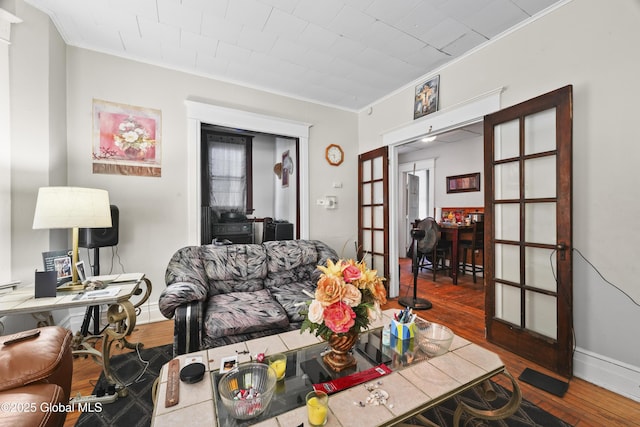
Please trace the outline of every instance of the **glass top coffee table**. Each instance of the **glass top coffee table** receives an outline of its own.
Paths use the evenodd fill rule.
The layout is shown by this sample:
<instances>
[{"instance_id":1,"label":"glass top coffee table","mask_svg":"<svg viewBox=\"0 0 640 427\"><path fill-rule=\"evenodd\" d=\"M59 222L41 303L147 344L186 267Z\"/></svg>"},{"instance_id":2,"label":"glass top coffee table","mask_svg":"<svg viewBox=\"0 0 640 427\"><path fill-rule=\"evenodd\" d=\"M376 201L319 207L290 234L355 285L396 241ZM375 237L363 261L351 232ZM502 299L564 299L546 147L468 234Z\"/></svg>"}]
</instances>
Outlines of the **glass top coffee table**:
<instances>
[{"instance_id":1,"label":"glass top coffee table","mask_svg":"<svg viewBox=\"0 0 640 427\"><path fill-rule=\"evenodd\" d=\"M383 346L381 340L381 330L377 328L361 335L354 349L353 354L357 362L356 366L338 373L331 370L322 362L322 356L328 349L327 343L323 342L299 349L286 352L287 360L287 367L284 379L277 382L275 393L267 410L260 415L249 420L241 420L235 419L229 414L218 393L218 383L223 374L216 372L212 372L212 383L218 423L222 427L242 427L252 425L260 421L268 419L299 407L304 406L306 394L313 390L313 385L327 382L338 378L347 377L383 364L393 370L428 358L415 346L413 340L401 342L393 339L390 346ZM404 346L406 351L402 352Z\"/></svg>"},{"instance_id":2,"label":"glass top coffee table","mask_svg":"<svg viewBox=\"0 0 640 427\"><path fill-rule=\"evenodd\" d=\"M401 341L389 347L381 346L380 328L392 318L394 310L387 310L371 331L362 335L354 353L357 363L356 367L337 374L325 367L320 356L327 348L327 344L309 333L294 331L176 357L182 367L198 358L204 362L208 371L203 380L195 384L179 383L180 396L178 404L169 407L165 405L167 390L167 365L162 369L152 421L152 427L175 426L178 422L191 426L236 426L255 425L259 427L297 426L307 423L305 396L316 384L346 376L383 364L392 370L389 374L337 392L330 395L327 427L353 424L354 419L362 426L392 426L410 418L421 420L421 413L466 390L484 383L490 378L499 374L505 375L513 384L512 399L502 408L494 409L489 415L460 403L454 417L454 424L459 422L463 414L471 414L475 417L507 417L516 411L520 404L521 396L519 387L496 354L460 337L455 336L448 353L434 358L428 358L419 351L403 348L411 344ZM288 354L286 378L278 384L268 411L248 421L237 420L229 416L217 395L217 381L222 377L218 372L221 358L238 353L240 364L250 361L250 357L263 351L268 355L282 352ZM375 406L364 403L371 392L364 386L378 382L389 395L388 404Z\"/></svg>"}]
</instances>

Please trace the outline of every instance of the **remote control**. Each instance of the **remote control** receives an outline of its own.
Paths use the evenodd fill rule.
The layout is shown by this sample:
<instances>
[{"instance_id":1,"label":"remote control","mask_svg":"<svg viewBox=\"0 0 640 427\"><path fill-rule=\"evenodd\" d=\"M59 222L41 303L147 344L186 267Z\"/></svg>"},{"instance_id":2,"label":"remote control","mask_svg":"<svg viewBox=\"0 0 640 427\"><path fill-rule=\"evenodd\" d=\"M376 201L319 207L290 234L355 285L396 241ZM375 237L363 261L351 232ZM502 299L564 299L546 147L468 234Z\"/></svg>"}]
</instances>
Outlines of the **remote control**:
<instances>
[{"instance_id":1,"label":"remote control","mask_svg":"<svg viewBox=\"0 0 640 427\"><path fill-rule=\"evenodd\" d=\"M40 334L40 330L36 329L25 331L18 333L14 334L8 337L7 341L4 341L4 345L9 345L23 341L28 339L37 338Z\"/></svg>"}]
</instances>

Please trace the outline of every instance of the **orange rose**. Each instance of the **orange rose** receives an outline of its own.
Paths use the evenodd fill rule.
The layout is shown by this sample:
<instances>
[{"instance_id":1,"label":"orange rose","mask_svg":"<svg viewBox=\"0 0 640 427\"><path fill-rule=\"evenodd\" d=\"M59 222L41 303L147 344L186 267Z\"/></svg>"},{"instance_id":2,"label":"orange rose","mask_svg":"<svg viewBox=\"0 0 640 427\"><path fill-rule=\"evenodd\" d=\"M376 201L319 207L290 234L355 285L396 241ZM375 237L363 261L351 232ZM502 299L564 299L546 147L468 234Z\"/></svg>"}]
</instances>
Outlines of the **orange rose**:
<instances>
[{"instance_id":1,"label":"orange rose","mask_svg":"<svg viewBox=\"0 0 640 427\"><path fill-rule=\"evenodd\" d=\"M332 276L323 275L319 280L315 294L315 298L325 307L339 301L343 298L345 292L345 288L340 278Z\"/></svg>"}]
</instances>

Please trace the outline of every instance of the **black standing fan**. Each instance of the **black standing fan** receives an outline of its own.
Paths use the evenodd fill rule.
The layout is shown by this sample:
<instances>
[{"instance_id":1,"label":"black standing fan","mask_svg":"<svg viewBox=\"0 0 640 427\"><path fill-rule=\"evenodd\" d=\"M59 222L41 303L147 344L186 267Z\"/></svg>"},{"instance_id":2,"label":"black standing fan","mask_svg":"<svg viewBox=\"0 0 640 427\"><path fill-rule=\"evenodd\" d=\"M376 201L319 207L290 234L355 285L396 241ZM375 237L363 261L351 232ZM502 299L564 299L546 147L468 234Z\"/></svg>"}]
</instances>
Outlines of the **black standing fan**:
<instances>
[{"instance_id":1,"label":"black standing fan","mask_svg":"<svg viewBox=\"0 0 640 427\"><path fill-rule=\"evenodd\" d=\"M432 251L437 242L437 234L434 229L431 222L425 219L411 230L412 242L412 268L414 283L413 297L402 297L398 299L398 303L403 306L418 310L426 310L432 308L432 303L425 299L417 297L417 279L419 267L419 261L427 252Z\"/></svg>"}]
</instances>

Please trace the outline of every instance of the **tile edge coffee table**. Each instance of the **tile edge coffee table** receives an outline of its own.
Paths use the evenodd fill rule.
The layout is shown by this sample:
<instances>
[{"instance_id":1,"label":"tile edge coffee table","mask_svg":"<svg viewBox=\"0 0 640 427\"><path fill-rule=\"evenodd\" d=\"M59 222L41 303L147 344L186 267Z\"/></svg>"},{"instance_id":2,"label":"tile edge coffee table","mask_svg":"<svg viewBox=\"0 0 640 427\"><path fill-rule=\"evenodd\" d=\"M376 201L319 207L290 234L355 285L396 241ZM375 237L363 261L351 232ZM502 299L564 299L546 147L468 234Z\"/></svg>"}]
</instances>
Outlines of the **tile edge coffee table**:
<instances>
[{"instance_id":1,"label":"tile edge coffee table","mask_svg":"<svg viewBox=\"0 0 640 427\"><path fill-rule=\"evenodd\" d=\"M488 379L501 373L511 381L513 388L512 397L504 407L489 411L479 410L461 402L454 415L454 426L458 424L464 414L488 420L505 418L513 414L519 408L522 397L518 383L508 372L498 355L456 335L448 353L394 369L392 373L370 382L380 381L379 387L389 393L387 405L374 406L366 404L362 408L359 402L365 402L370 392L361 384L330 395L327 427L352 425L355 416L359 425L385 426L398 425L410 418L431 426L431 422L420 415L425 410L437 406L446 400L471 388L482 385L483 390L491 392ZM190 426L223 425L218 419L213 386L222 357L238 354L240 363L249 361L251 356L267 350L267 354L297 350L324 342L309 333L300 334L298 330L179 356L180 368L195 359L201 360L207 368L208 372L202 381L194 384L179 383L179 404L165 408L165 399L167 391L167 365L163 366L159 376L152 422L153 427L174 426L187 420ZM265 420L256 420L256 427L277 427L307 425L306 407L302 406ZM372 331L389 322L395 310L386 310L381 319L371 326Z\"/></svg>"}]
</instances>

